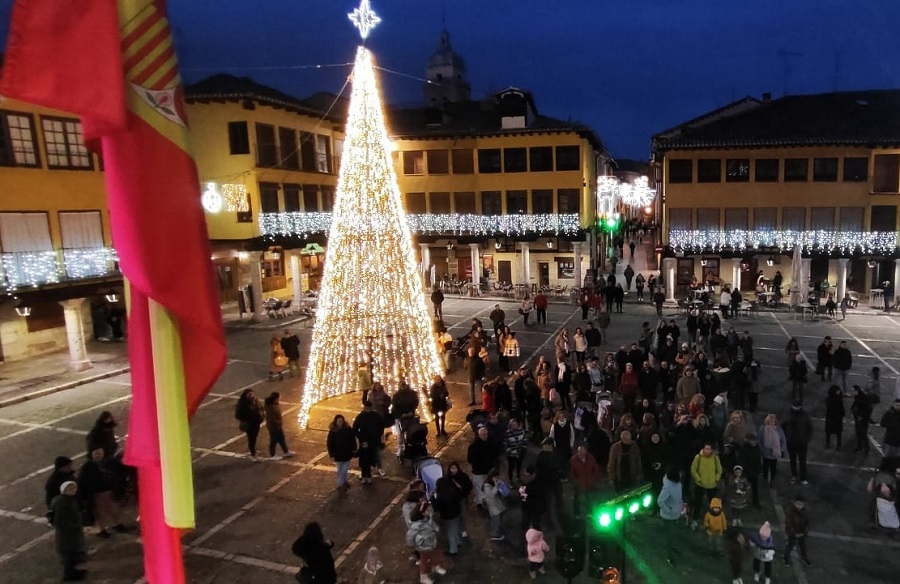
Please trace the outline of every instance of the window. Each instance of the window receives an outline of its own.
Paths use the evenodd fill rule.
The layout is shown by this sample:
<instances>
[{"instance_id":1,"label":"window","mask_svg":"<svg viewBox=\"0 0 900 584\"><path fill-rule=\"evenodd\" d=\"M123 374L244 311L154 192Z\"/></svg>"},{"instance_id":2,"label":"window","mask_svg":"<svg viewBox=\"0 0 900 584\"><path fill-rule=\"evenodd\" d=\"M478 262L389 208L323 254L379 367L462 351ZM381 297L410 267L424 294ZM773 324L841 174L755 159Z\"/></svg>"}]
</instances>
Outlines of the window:
<instances>
[{"instance_id":1,"label":"window","mask_svg":"<svg viewBox=\"0 0 900 584\"><path fill-rule=\"evenodd\" d=\"M693 180L693 160L677 160L669 160L669 183L691 183Z\"/></svg>"},{"instance_id":2,"label":"window","mask_svg":"<svg viewBox=\"0 0 900 584\"><path fill-rule=\"evenodd\" d=\"M80 121L55 118L42 118L42 125L44 136L48 167L53 168L70 168L93 169L92 157L84 145L81 125Z\"/></svg>"},{"instance_id":3,"label":"window","mask_svg":"<svg viewBox=\"0 0 900 584\"><path fill-rule=\"evenodd\" d=\"M544 172L553 170L553 148L548 146L546 147L533 147L529 149L530 163L530 172Z\"/></svg>"},{"instance_id":4,"label":"window","mask_svg":"<svg viewBox=\"0 0 900 584\"><path fill-rule=\"evenodd\" d=\"M301 192L301 186L297 184L283 184L283 190L284 212L300 212L301 210L300 202Z\"/></svg>"},{"instance_id":5,"label":"window","mask_svg":"<svg viewBox=\"0 0 900 584\"><path fill-rule=\"evenodd\" d=\"M725 230L730 232L738 230L743 231L748 230L749 216L749 210L746 208L725 208Z\"/></svg>"},{"instance_id":6,"label":"window","mask_svg":"<svg viewBox=\"0 0 900 584\"><path fill-rule=\"evenodd\" d=\"M697 179L698 183L714 183L721 182L721 160L717 159L698 159L697 164Z\"/></svg>"},{"instance_id":7,"label":"window","mask_svg":"<svg viewBox=\"0 0 900 584\"><path fill-rule=\"evenodd\" d=\"M451 214L450 192L433 192L429 194L430 204L430 214Z\"/></svg>"},{"instance_id":8,"label":"window","mask_svg":"<svg viewBox=\"0 0 900 584\"><path fill-rule=\"evenodd\" d=\"M882 232L897 232L897 205L873 205L871 208L871 231Z\"/></svg>"},{"instance_id":9,"label":"window","mask_svg":"<svg viewBox=\"0 0 900 584\"><path fill-rule=\"evenodd\" d=\"M304 185L303 190L303 206L305 212L320 212L318 190L318 186L314 185Z\"/></svg>"},{"instance_id":10,"label":"window","mask_svg":"<svg viewBox=\"0 0 900 584\"><path fill-rule=\"evenodd\" d=\"M472 149L453 149L451 153L453 169L453 174L474 174L474 162Z\"/></svg>"},{"instance_id":11,"label":"window","mask_svg":"<svg viewBox=\"0 0 900 584\"><path fill-rule=\"evenodd\" d=\"M459 214L476 214L475 192L456 192L454 196L455 212Z\"/></svg>"},{"instance_id":12,"label":"window","mask_svg":"<svg viewBox=\"0 0 900 584\"><path fill-rule=\"evenodd\" d=\"M59 212L59 219L67 276L71 278L78 278L103 275L111 271L111 262L104 260L92 259L96 251L105 247L102 230L101 215L99 211L89 212Z\"/></svg>"},{"instance_id":13,"label":"window","mask_svg":"<svg viewBox=\"0 0 900 584\"><path fill-rule=\"evenodd\" d=\"M406 212L409 214L423 214L427 213L426 204L425 192L416 192L414 193L406 193L404 199Z\"/></svg>"},{"instance_id":14,"label":"window","mask_svg":"<svg viewBox=\"0 0 900 584\"><path fill-rule=\"evenodd\" d=\"M479 173L497 173L501 172L501 153L500 149L478 149L478 169Z\"/></svg>"},{"instance_id":15,"label":"window","mask_svg":"<svg viewBox=\"0 0 900 584\"><path fill-rule=\"evenodd\" d=\"M47 213L41 212L20 213L12 212L0 213L0 245L8 288L14 288L26 285L37 275L41 275L43 271L35 272L35 265L40 261L43 267L47 267L48 260L55 263L55 258L51 259L41 252L52 252L53 248L51 240Z\"/></svg>"},{"instance_id":16,"label":"window","mask_svg":"<svg viewBox=\"0 0 900 584\"><path fill-rule=\"evenodd\" d=\"M557 191L558 201L557 208L559 214L575 214L580 213L580 201L581 189L560 189Z\"/></svg>"},{"instance_id":17,"label":"window","mask_svg":"<svg viewBox=\"0 0 900 584\"><path fill-rule=\"evenodd\" d=\"M532 212L535 214L553 214L553 191L548 189L543 189L541 190L532 190Z\"/></svg>"},{"instance_id":18,"label":"window","mask_svg":"<svg viewBox=\"0 0 900 584\"><path fill-rule=\"evenodd\" d=\"M753 213L754 219L754 230L773 230L777 229L777 208L756 208Z\"/></svg>"},{"instance_id":19,"label":"window","mask_svg":"<svg viewBox=\"0 0 900 584\"><path fill-rule=\"evenodd\" d=\"M556 171L575 171L580 170L580 146L556 146Z\"/></svg>"},{"instance_id":20,"label":"window","mask_svg":"<svg viewBox=\"0 0 900 584\"><path fill-rule=\"evenodd\" d=\"M331 145L329 137L325 135L316 135L316 156L317 164L316 168L319 173L332 173L331 158Z\"/></svg>"},{"instance_id":21,"label":"window","mask_svg":"<svg viewBox=\"0 0 900 584\"><path fill-rule=\"evenodd\" d=\"M671 208L669 211L669 230L692 230L692 209L688 208Z\"/></svg>"},{"instance_id":22,"label":"window","mask_svg":"<svg viewBox=\"0 0 900 584\"><path fill-rule=\"evenodd\" d=\"M894 154L889 155L874 155L874 162L873 185L873 192L878 193L897 193L900 186L900 155Z\"/></svg>"},{"instance_id":23,"label":"window","mask_svg":"<svg viewBox=\"0 0 900 584\"><path fill-rule=\"evenodd\" d=\"M572 279L575 277L574 272L574 258L564 258L558 257L554 258L557 264L558 269L558 273L557 275L559 280Z\"/></svg>"},{"instance_id":24,"label":"window","mask_svg":"<svg viewBox=\"0 0 900 584\"><path fill-rule=\"evenodd\" d=\"M329 213L333 211L334 201L334 193L332 187L329 185L323 185L320 187L321 195L322 212Z\"/></svg>"},{"instance_id":25,"label":"window","mask_svg":"<svg viewBox=\"0 0 900 584\"><path fill-rule=\"evenodd\" d=\"M37 153L36 138L33 123L33 117L29 114L20 114L12 112L0 112L0 162L0 166L39 166L39 159Z\"/></svg>"},{"instance_id":26,"label":"window","mask_svg":"<svg viewBox=\"0 0 900 584\"><path fill-rule=\"evenodd\" d=\"M750 174L750 170L749 159L726 159L726 182L749 182Z\"/></svg>"},{"instance_id":27,"label":"window","mask_svg":"<svg viewBox=\"0 0 900 584\"><path fill-rule=\"evenodd\" d=\"M802 158L790 158L785 159L784 168L784 182L806 182L808 179L808 159Z\"/></svg>"},{"instance_id":28,"label":"window","mask_svg":"<svg viewBox=\"0 0 900 584\"><path fill-rule=\"evenodd\" d=\"M806 208L802 207L786 207L782 209L782 230L789 231L802 231L806 229Z\"/></svg>"},{"instance_id":29,"label":"window","mask_svg":"<svg viewBox=\"0 0 900 584\"><path fill-rule=\"evenodd\" d=\"M278 136L280 156L279 166L284 169L295 170L300 170L300 160L296 130L290 128L278 127Z\"/></svg>"},{"instance_id":30,"label":"window","mask_svg":"<svg viewBox=\"0 0 900 584\"><path fill-rule=\"evenodd\" d=\"M514 191L507 191L507 214L521 214L527 212L527 191L521 190L516 190Z\"/></svg>"},{"instance_id":31,"label":"window","mask_svg":"<svg viewBox=\"0 0 900 584\"><path fill-rule=\"evenodd\" d=\"M420 175L425 173L425 161L423 151L418 150L414 151L406 151L402 152L403 162L403 173L406 175Z\"/></svg>"},{"instance_id":32,"label":"window","mask_svg":"<svg viewBox=\"0 0 900 584\"><path fill-rule=\"evenodd\" d=\"M720 208L697 208L697 230L707 230L716 231L720 229Z\"/></svg>"},{"instance_id":33,"label":"window","mask_svg":"<svg viewBox=\"0 0 900 584\"><path fill-rule=\"evenodd\" d=\"M504 172L510 173L517 172L527 172L527 148L504 148Z\"/></svg>"},{"instance_id":34,"label":"window","mask_svg":"<svg viewBox=\"0 0 900 584\"><path fill-rule=\"evenodd\" d=\"M274 183L259 183L260 193L260 213L280 213L278 198L278 184Z\"/></svg>"},{"instance_id":35,"label":"window","mask_svg":"<svg viewBox=\"0 0 900 584\"><path fill-rule=\"evenodd\" d=\"M843 166L843 182L866 182L868 179L868 158L862 157L855 157L853 158L845 158Z\"/></svg>"},{"instance_id":36,"label":"window","mask_svg":"<svg viewBox=\"0 0 900 584\"><path fill-rule=\"evenodd\" d=\"M864 221L865 211L864 207L840 207L840 230L843 232L860 232L864 230Z\"/></svg>"},{"instance_id":37,"label":"window","mask_svg":"<svg viewBox=\"0 0 900 584\"><path fill-rule=\"evenodd\" d=\"M429 150L426 152L427 156L428 174L449 174L449 160L448 151L444 150Z\"/></svg>"},{"instance_id":38,"label":"window","mask_svg":"<svg viewBox=\"0 0 900 584\"><path fill-rule=\"evenodd\" d=\"M755 162L755 182L777 182L779 179L779 159L757 159Z\"/></svg>"},{"instance_id":39,"label":"window","mask_svg":"<svg viewBox=\"0 0 900 584\"><path fill-rule=\"evenodd\" d=\"M488 216L493 215L502 215L502 200L500 191L486 191L481 193L482 207L482 215Z\"/></svg>"},{"instance_id":40,"label":"window","mask_svg":"<svg viewBox=\"0 0 900 584\"><path fill-rule=\"evenodd\" d=\"M256 123L255 128L257 143L257 166L264 168L274 168L277 163L277 148L275 134L275 130L273 126L265 124Z\"/></svg>"},{"instance_id":41,"label":"window","mask_svg":"<svg viewBox=\"0 0 900 584\"><path fill-rule=\"evenodd\" d=\"M833 231L835 228L835 207L814 207L811 209L810 220L810 230L816 231L820 230L825 231Z\"/></svg>"},{"instance_id":42,"label":"window","mask_svg":"<svg viewBox=\"0 0 900 584\"><path fill-rule=\"evenodd\" d=\"M228 122L229 151L231 155L250 154L250 144L249 139L248 126L246 121Z\"/></svg>"},{"instance_id":43,"label":"window","mask_svg":"<svg viewBox=\"0 0 900 584\"><path fill-rule=\"evenodd\" d=\"M837 182L838 158L814 158L813 163L813 181L820 182Z\"/></svg>"},{"instance_id":44,"label":"window","mask_svg":"<svg viewBox=\"0 0 900 584\"><path fill-rule=\"evenodd\" d=\"M300 132L301 166L302 170L309 171L313 171L316 167L316 151L314 139L314 135L306 132Z\"/></svg>"}]
</instances>

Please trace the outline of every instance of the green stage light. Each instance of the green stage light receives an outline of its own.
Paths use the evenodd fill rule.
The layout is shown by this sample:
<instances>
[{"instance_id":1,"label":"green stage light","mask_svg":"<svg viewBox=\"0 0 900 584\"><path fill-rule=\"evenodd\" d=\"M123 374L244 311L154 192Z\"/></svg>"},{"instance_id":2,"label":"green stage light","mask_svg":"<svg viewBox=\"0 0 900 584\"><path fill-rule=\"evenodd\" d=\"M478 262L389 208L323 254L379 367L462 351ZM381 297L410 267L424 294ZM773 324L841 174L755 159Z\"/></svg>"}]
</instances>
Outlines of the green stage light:
<instances>
[{"instance_id":1,"label":"green stage light","mask_svg":"<svg viewBox=\"0 0 900 584\"><path fill-rule=\"evenodd\" d=\"M635 514L640 509L640 505L638 501L634 501L632 502L631 502L628 508L628 512L631 514Z\"/></svg>"},{"instance_id":2,"label":"green stage light","mask_svg":"<svg viewBox=\"0 0 900 584\"><path fill-rule=\"evenodd\" d=\"M610 229L614 229L617 225L618 221L617 218L613 217L609 217L605 220L606 226Z\"/></svg>"},{"instance_id":3,"label":"green stage light","mask_svg":"<svg viewBox=\"0 0 900 584\"><path fill-rule=\"evenodd\" d=\"M620 521L623 519L624 515L624 508L622 507L617 507L614 514L616 521Z\"/></svg>"},{"instance_id":4,"label":"green stage light","mask_svg":"<svg viewBox=\"0 0 900 584\"><path fill-rule=\"evenodd\" d=\"M644 508L648 508L651 506L652 502L652 495L650 494L645 494L642 501L642 504Z\"/></svg>"},{"instance_id":5,"label":"green stage light","mask_svg":"<svg viewBox=\"0 0 900 584\"><path fill-rule=\"evenodd\" d=\"M608 527L611 523L611 518L609 512L603 512L599 517L598 523L602 527Z\"/></svg>"}]
</instances>

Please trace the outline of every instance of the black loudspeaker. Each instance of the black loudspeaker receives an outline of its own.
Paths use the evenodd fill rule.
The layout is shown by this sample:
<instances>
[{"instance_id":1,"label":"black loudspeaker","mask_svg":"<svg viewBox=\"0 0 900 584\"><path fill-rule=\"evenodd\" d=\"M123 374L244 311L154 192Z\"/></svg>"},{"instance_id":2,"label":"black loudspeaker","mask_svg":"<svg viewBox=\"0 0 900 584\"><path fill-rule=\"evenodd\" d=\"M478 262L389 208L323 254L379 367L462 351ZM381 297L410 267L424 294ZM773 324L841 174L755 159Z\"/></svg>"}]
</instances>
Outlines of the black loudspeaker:
<instances>
[{"instance_id":1,"label":"black loudspeaker","mask_svg":"<svg viewBox=\"0 0 900 584\"><path fill-rule=\"evenodd\" d=\"M556 567L560 574L567 579L571 579L579 575L584 570L585 556L585 539L583 535L579 533L558 536L556 542Z\"/></svg>"}]
</instances>

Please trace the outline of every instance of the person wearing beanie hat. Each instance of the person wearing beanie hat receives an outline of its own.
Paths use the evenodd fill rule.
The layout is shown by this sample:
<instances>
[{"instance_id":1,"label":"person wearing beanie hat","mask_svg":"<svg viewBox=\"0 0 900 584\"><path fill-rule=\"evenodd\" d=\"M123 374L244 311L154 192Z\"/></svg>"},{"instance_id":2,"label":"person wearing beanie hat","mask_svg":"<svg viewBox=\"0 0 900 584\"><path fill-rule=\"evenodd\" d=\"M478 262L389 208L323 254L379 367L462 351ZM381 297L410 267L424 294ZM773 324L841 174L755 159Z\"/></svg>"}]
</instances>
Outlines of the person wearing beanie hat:
<instances>
[{"instance_id":1,"label":"person wearing beanie hat","mask_svg":"<svg viewBox=\"0 0 900 584\"><path fill-rule=\"evenodd\" d=\"M49 523L53 524L51 509L52 501L61 493L60 488L66 481L75 481L75 473L72 459L65 456L58 456L54 461L54 469L48 478L45 484L45 501L47 508L47 517Z\"/></svg>"},{"instance_id":2,"label":"person wearing beanie hat","mask_svg":"<svg viewBox=\"0 0 900 584\"><path fill-rule=\"evenodd\" d=\"M55 533L56 549L63 565L63 581L75 581L82 580L86 577L87 571L75 567L85 559L85 542L80 504L77 495L78 487L75 481L70 480L62 483L60 487L58 496L54 498L51 508Z\"/></svg>"},{"instance_id":3,"label":"person wearing beanie hat","mask_svg":"<svg viewBox=\"0 0 900 584\"><path fill-rule=\"evenodd\" d=\"M380 553L377 547L373 546L368 549L365 563L361 568L357 580L357 584L384 584L386 580L383 573L383 564L380 559Z\"/></svg>"},{"instance_id":4,"label":"person wearing beanie hat","mask_svg":"<svg viewBox=\"0 0 900 584\"><path fill-rule=\"evenodd\" d=\"M728 482L727 490L727 494L733 526L743 526L741 516L743 511L749 504L751 497L751 487L747 479L743 476L744 470L741 465L735 465L733 468L731 481Z\"/></svg>"},{"instance_id":5,"label":"person wearing beanie hat","mask_svg":"<svg viewBox=\"0 0 900 584\"><path fill-rule=\"evenodd\" d=\"M771 584L772 566L775 556L775 550L771 527L768 521L765 521L756 533L751 534L750 540L753 556L753 561L754 581L759 583L764 573L765 577L764 584Z\"/></svg>"}]
</instances>

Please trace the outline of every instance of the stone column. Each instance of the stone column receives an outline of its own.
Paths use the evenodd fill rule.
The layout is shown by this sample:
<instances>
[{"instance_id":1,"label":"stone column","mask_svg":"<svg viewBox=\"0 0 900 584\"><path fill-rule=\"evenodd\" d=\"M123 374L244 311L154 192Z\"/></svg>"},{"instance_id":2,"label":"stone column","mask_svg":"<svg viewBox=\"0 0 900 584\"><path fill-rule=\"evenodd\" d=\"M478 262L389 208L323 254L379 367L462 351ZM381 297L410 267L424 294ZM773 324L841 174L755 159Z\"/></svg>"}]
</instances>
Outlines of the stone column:
<instances>
[{"instance_id":1,"label":"stone column","mask_svg":"<svg viewBox=\"0 0 900 584\"><path fill-rule=\"evenodd\" d=\"M428 289L430 285L429 277L431 261L429 243L419 243L421 255L421 266L420 273L423 279L423 284L425 289Z\"/></svg>"},{"instance_id":2,"label":"stone column","mask_svg":"<svg viewBox=\"0 0 900 584\"><path fill-rule=\"evenodd\" d=\"M252 291L254 310L250 320L256 323L265 317L263 306L261 267L261 259L264 252L258 251L248 252L248 257L250 276L250 282L252 286Z\"/></svg>"},{"instance_id":3,"label":"stone column","mask_svg":"<svg viewBox=\"0 0 900 584\"><path fill-rule=\"evenodd\" d=\"M531 278L530 269L530 245L526 242L521 242L520 244L522 252L523 274L523 283L525 284L526 288L530 290L530 282Z\"/></svg>"},{"instance_id":4,"label":"stone column","mask_svg":"<svg viewBox=\"0 0 900 584\"><path fill-rule=\"evenodd\" d=\"M285 252L290 254L290 266L292 277L293 305L297 311L299 309L301 304L302 296L301 262L301 250L286 250Z\"/></svg>"},{"instance_id":5,"label":"stone column","mask_svg":"<svg viewBox=\"0 0 900 584\"><path fill-rule=\"evenodd\" d=\"M583 286L583 281L581 265L582 255L582 242L573 242L574 260L574 269L575 287L579 287Z\"/></svg>"},{"instance_id":6,"label":"stone column","mask_svg":"<svg viewBox=\"0 0 900 584\"><path fill-rule=\"evenodd\" d=\"M891 307L894 303L894 299L900 295L900 259L895 259L895 266L893 284L893 290L892 294L895 298L891 298Z\"/></svg>"},{"instance_id":7,"label":"stone column","mask_svg":"<svg viewBox=\"0 0 900 584\"><path fill-rule=\"evenodd\" d=\"M838 258L838 264L837 285L836 292L837 298L834 300L839 304L846 294L847 290L846 285L848 274L848 268L849 258ZM895 275L898 268L900 268L900 264L895 269Z\"/></svg>"},{"instance_id":8,"label":"stone column","mask_svg":"<svg viewBox=\"0 0 900 584\"><path fill-rule=\"evenodd\" d=\"M663 262L664 268L664 273L666 303L669 304L676 303L676 300L674 296L675 288L676 262L676 258L664 258Z\"/></svg>"},{"instance_id":9,"label":"stone column","mask_svg":"<svg viewBox=\"0 0 900 584\"><path fill-rule=\"evenodd\" d=\"M801 280L798 288L801 294L801 301L805 303L809 292L809 280L811 272L811 258L801 258Z\"/></svg>"},{"instance_id":10,"label":"stone column","mask_svg":"<svg viewBox=\"0 0 900 584\"><path fill-rule=\"evenodd\" d=\"M64 315L70 360L69 366L72 371L83 371L94 367L88 357L85 343L83 322L81 316L81 307L84 302L85 298L79 298L61 301L59 303L64 309Z\"/></svg>"},{"instance_id":11,"label":"stone column","mask_svg":"<svg viewBox=\"0 0 900 584\"><path fill-rule=\"evenodd\" d=\"M741 258L731 258L732 266L732 290L740 290L741 284Z\"/></svg>"},{"instance_id":12,"label":"stone column","mask_svg":"<svg viewBox=\"0 0 900 584\"><path fill-rule=\"evenodd\" d=\"M476 243L469 244L471 252L472 276L472 283L478 287L480 284L481 266L480 255L480 245Z\"/></svg>"}]
</instances>

